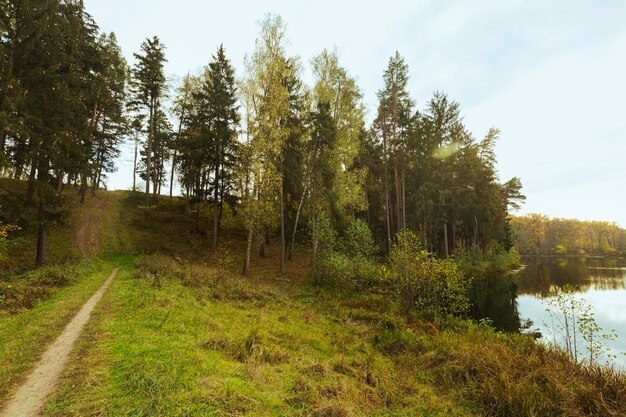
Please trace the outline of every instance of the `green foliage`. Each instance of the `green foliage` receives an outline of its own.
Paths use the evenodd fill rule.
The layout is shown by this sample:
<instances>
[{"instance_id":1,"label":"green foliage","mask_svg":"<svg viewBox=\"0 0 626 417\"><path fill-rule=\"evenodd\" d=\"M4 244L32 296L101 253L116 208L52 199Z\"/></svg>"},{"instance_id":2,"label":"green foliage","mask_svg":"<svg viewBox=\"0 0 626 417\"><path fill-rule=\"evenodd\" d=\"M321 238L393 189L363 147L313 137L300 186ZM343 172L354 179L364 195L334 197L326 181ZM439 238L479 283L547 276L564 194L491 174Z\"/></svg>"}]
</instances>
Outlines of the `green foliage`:
<instances>
[{"instance_id":1,"label":"green foliage","mask_svg":"<svg viewBox=\"0 0 626 417\"><path fill-rule=\"evenodd\" d=\"M343 239L345 251L348 256L361 256L365 258L371 257L376 253L377 248L373 238L372 233L367 224L363 220L355 219L345 231Z\"/></svg>"},{"instance_id":2,"label":"green foliage","mask_svg":"<svg viewBox=\"0 0 626 417\"><path fill-rule=\"evenodd\" d=\"M319 273L324 283L341 286L348 288L357 289L370 288L380 282L380 265L369 258L359 255L352 257L336 252L332 252L321 260L319 266Z\"/></svg>"},{"instance_id":3,"label":"green foliage","mask_svg":"<svg viewBox=\"0 0 626 417\"><path fill-rule=\"evenodd\" d=\"M367 225L361 220L353 220L342 239L338 235L327 216L322 215L318 220L315 236L318 240L318 272L322 282L333 285L343 286L349 288L370 288L380 281L380 265L372 258L376 249L371 233Z\"/></svg>"},{"instance_id":4,"label":"green foliage","mask_svg":"<svg viewBox=\"0 0 626 417\"><path fill-rule=\"evenodd\" d=\"M8 261L8 255L7 251L8 247L8 239L9 233L20 229L18 226L11 224L4 224L0 220L0 267L6 266L6 262Z\"/></svg>"},{"instance_id":5,"label":"green foliage","mask_svg":"<svg viewBox=\"0 0 626 417\"><path fill-rule=\"evenodd\" d=\"M12 314L25 309L30 309L34 307L43 299L48 297L59 289L73 282L78 272L77 268L70 265L64 265L62 266L49 266L18 276L16 276L9 280L0 282L0 315L5 314Z\"/></svg>"},{"instance_id":6,"label":"green foliage","mask_svg":"<svg viewBox=\"0 0 626 417\"><path fill-rule=\"evenodd\" d=\"M316 220L314 225L311 225L312 234L311 239L317 242L317 245L319 257L323 259L326 255L330 254L339 249L340 241L337 232L331 222L330 218L322 213Z\"/></svg>"},{"instance_id":7,"label":"green foliage","mask_svg":"<svg viewBox=\"0 0 626 417\"><path fill-rule=\"evenodd\" d=\"M415 311L438 320L444 318L448 315L463 315L469 308L469 296L470 280L464 276L452 259L441 260L424 251L416 235L408 230L396 235L397 243L393 246L390 256L390 280L403 307L408 311Z\"/></svg>"},{"instance_id":8,"label":"green foliage","mask_svg":"<svg viewBox=\"0 0 626 417\"><path fill-rule=\"evenodd\" d=\"M572 219L550 218L546 216L537 214L529 214L524 216L513 217L510 222L515 247L523 254L540 255L598 255L613 256L626 253L626 230L613 222L595 221L583 221Z\"/></svg>"},{"instance_id":9,"label":"green foliage","mask_svg":"<svg viewBox=\"0 0 626 417\"><path fill-rule=\"evenodd\" d=\"M455 248L452 257L458 263L459 267L465 275L475 278L480 278L489 277L508 272L521 266L521 259L517 250L513 248L506 250L502 244L496 241L491 241L484 250L479 245L472 245L468 247L462 246Z\"/></svg>"}]
</instances>

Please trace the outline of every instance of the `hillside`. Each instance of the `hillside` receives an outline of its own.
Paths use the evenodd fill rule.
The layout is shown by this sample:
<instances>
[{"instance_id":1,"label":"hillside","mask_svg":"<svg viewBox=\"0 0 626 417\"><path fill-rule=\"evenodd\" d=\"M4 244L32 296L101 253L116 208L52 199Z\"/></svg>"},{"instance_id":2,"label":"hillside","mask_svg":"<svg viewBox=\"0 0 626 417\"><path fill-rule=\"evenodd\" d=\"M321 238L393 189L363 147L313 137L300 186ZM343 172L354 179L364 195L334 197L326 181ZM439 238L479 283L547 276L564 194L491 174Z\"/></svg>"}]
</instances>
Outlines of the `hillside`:
<instances>
[{"instance_id":1,"label":"hillside","mask_svg":"<svg viewBox=\"0 0 626 417\"><path fill-rule=\"evenodd\" d=\"M272 242L266 248L266 257L253 256L250 277L241 277L241 256L246 241L233 230L219 253L212 253L206 235L193 232L193 218L165 199L158 208L142 209L131 192L100 192L50 233L50 250L56 261L70 261L46 276L68 277L38 301L1 314L0 331L4 341L0 353L0 404L5 404L46 347L116 266L121 268L79 338L56 389L47 400L43 415L221 415L410 416L487 415L500 416L523 415L615 415L626 412L622 400L626 387L623 377L608 370L579 368L564 355L538 346L530 336L498 334L487 326L451 319L435 325L402 313L390 293L378 290L357 291L310 282L306 247L299 247L284 276L276 273L278 251ZM32 235L26 227L12 252L24 249ZM26 269L21 258L11 255L15 269ZM16 286L26 276L10 275Z\"/></svg>"}]
</instances>

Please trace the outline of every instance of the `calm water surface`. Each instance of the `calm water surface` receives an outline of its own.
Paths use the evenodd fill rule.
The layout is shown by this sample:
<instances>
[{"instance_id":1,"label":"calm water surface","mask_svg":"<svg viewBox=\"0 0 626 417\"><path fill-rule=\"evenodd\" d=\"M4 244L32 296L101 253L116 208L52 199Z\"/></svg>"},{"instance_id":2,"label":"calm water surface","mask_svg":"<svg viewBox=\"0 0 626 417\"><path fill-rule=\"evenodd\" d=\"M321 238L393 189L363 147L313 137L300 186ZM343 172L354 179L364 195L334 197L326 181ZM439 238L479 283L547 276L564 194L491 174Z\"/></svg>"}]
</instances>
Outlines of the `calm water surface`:
<instances>
[{"instance_id":1,"label":"calm water surface","mask_svg":"<svg viewBox=\"0 0 626 417\"><path fill-rule=\"evenodd\" d=\"M583 299L592 306L595 313L596 321L605 332L614 329L618 336L616 340L606 343L617 357L613 363L626 369L626 322L626 261L619 259L565 258L542 257L522 259L526 266L523 270L507 276L477 281L474 285L472 297L474 306L473 314L476 318L489 317L499 330L516 332L528 320L532 321L531 330L537 330L544 336L540 339L547 343L554 341L550 315L545 311L546 307L545 297L568 284L577 288L577 298Z\"/></svg>"}]
</instances>

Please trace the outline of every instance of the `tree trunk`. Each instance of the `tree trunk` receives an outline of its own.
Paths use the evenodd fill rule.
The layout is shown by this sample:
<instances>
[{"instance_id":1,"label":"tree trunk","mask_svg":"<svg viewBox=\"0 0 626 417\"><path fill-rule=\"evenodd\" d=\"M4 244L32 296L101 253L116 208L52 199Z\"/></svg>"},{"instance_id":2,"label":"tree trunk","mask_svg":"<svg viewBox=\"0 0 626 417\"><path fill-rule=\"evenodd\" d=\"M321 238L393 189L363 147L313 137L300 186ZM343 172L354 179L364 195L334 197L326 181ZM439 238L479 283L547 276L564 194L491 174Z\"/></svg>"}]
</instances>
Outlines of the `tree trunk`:
<instances>
[{"instance_id":1,"label":"tree trunk","mask_svg":"<svg viewBox=\"0 0 626 417\"><path fill-rule=\"evenodd\" d=\"M444 207L444 214L443 212L444 218L443 228L444 240L443 257L448 259L449 255L448 233L448 228L447 215ZM445 198L446 197L442 198L442 204L445 208Z\"/></svg>"},{"instance_id":2,"label":"tree trunk","mask_svg":"<svg viewBox=\"0 0 626 417\"><path fill-rule=\"evenodd\" d=\"M393 132L392 155L394 162L394 183L395 189L396 211L396 232L402 231L404 227L402 223L401 206L401 190L398 169L397 146L397 94L395 84L394 87L393 116Z\"/></svg>"},{"instance_id":3,"label":"tree trunk","mask_svg":"<svg viewBox=\"0 0 626 417\"><path fill-rule=\"evenodd\" d=\"M246 252L244 260L243 274L246 276L249 276L250 266L250 261L253 239L253 232L251 228L249 228L248 231L247 241Z\"/></svg>"},{"instance_id":4,"label":"tree trunk","mask_svg":"<svg viewBox=\"0 0 626 417\"><path fill-rule=\"evenodd\" d=\"M304 200L308 190L309 182L308 184L308 180L304 187L303 193L300 199L294 222L290 247L288 253L288 260L291 261L292 259L293 251L295 243L295 239L300 215Z\"/></svg>"},{"instance_id":5,"label":"tree trunk","mask_svg":"<svg viewBox=\"0 0 626 417\"><path fill-rule=\"evenodd\" d=\"M35 267L39 267L43 265L45 261L46 253L46 237L47 235L46 226L43 222L38 226L38 230L37 237L38 235L36 254L36 260Z\"/></svg>"},{"instance_id":6,"label":"tree trunk","mask_svg":"<svg viewBox=\"0 0 626 417\"><path fill-rule=\"evenodd\" d=\"M176 163L177 150L175 148L172 158L172 163L170 177L169 200L170 198L170 210L172 209L173 195L173 189L174 175ZM180 130L179 128L179 132L180 134Z\"/></svg>"},{"instance_id":7,"label":"tree trunk","mask_svg":"<svg viewBox=\"0 0 626 417\"><path fill-rule=\"evenodd\" d=\"M47 235L46 226L46 220L45 216L46 214L47 196L48 176L49 162L44 155L42 156L37 170L37 185L39 197L38 219L39 223L37 237L37 245L35 266L37 267L41 266L45 262L46 252L46 239Z\"/></svg>"},{"instance_id":8,"label":"tree trunk","mask_svg":"<svg viewBox=\"0 0 626 417\"><path fill-rule=\"evenodd\" d=\"M448 258L449 257L448 234L447 227L448 225L447 220L444 219L443 229L444 235L444 249L443 256L444 258Z\"/></svg>"},{"instance_id":9,"label":"tree trunk","mask_svg":"<svg viewBox=\"0 0 626 417\"><path fill-rule=\"evenodd\" d=\"M56 183L56 187L55 189L57 193L61 193L63 184L63 179L64 175L62 171L58 171L57 174Z\"/></svg>"},{"instance_id":10,"label":"tree trunk","mask_svg":"<svg viewBox=\"0 0 626 417\"><path fill-rule=\"evenodd\" d=\"M219 146L216 146L216 158L214 178L214 202L213 225L213 249L216 249L218 244L218 237L219 217L218 208L219 182L219 166L220 168L219 159Z\"/></svg>"},{"instance_id":11,"label":"tree trunk","mask_svg":"<svg viewBox=\"0 0 626 417\"><path fill-rule=\"evenodd\" d=\"M134 155L133 170L133 188L132 186L133 191L136 191L136 178L137 164L138 144L139 142L138 137L135 137Z\"/></svg>"},{"instance_id":12,"label":"tree trunk","mask_svg":"<svg viewBox=\"0 0 626 417\"><path fill-rule=\"evenodd\" d=\"M81 184L79 192L80 198L80 202L82 205L85 201L87 186L87 179L86 174L82 173L81 174Z\"/></svg>"},{"instance_id":13,"label":"tree trunk","mask_svg":"<svg viewBox=\"0 0 626 417\"><path fill-rule=\"evenodd\" d=\"M317 264L317 253L318 249L317 228L317 208L316 193L316 189L315 176L312 179L312 206L313 210L312 215L313 219L312 226L312 233L313 237L312 244L312 255L311 270L314 280L314 282L318 283Z\"/></svg>"},{"instance_id":14,"label":"tree trunk","mask_svg":"<svg viewBox=\"0 0 626 417\"><path fill-rule=\"evenodd\" d=\"M147 149L146 172L146 186L145 203L146 207L150 207L150 190L151 172L152 140L154 119L153 121L154 113L154 106L155 100L153 97L150 102L149 115L148 140Z\"/></svg>"},{"instance_id":15,"label":"tree trunk","mask_svg":"<svg viewBox=\"0 0 626 417\"><path fill-rule=\"evenodd\" d=\"M38 161L38 152L36 152L31 165L29 174L27 190L25 198L26 205L32 205L34 198L35 187L36 173Z\"/></svg>"},{"instance_id":16,"label":"tree trunk","mask_svg":"<svg viewBox=\"0 0 626 417\"><path fill-rule=\"evenodd\" d=\"M7 66L7 71L6 78L8 84L11 80L14 66L15 46L15 41L12 41L8 51ZM7 130L5 122L3 121L0 127L0 155L6 155L5 150L6 146ZM6 111L9 105L8 102L9 88L4 88L2 99L2 108ZM3 166L0 166L1 169L4 169ZM1 162L4 164L4 161L0 161Z\"/></svg>"},{"instance_id":17,"label":"tree trunk","mask_svg":"<svg viewBox=\"0 0 626 417\"><path fill-rule=\"evenodd\" d=\"M280 195L280 242L280 260L279 273L284 275L285 271L285 256L286 252L285 229L285 214L284 191L284 180L281 180Z\"/></svg>"},{"instance_id":18,"label":"tree trunk","mask_svg":"<svg viewBox=\"0 0 626 417\"><path fill-rule=\"evenodd\" d=\"M403 229L406 229L406 202L405 195L406 191L405 182L405 169L403 165L402 170L401 186L402 190L402 221Z\"/></svg>"},{"instance_id":19,"label":"tree trunk","mask_svg":"<svg viewBox=\"0 0 626 417\"><path fill-rule=\"evenodd\" d=\"M225 187L224 180L225 176L224 165L222 162L220 180L221 183L220 188L219 204L218 225L218 229L221 222L222 217L224 202L224 197ZM224 149L222 149L222 156L224 153Z\"/></svg>"},{"instance_id":20,"label":"tree trunk","mask_svg":"<svg viewBox=\"0 0 626 417\"><path fill-rule=\"evenodd\" d=\"M382 127L383 143L383 153L384 171L385 203L385 212L387 232L387 254L390 254L391 246L391 237L390 206L389 188L388 179L388 170L387 153L386 132L384 114L383 115Z\"/></svg>"}]
</instances>

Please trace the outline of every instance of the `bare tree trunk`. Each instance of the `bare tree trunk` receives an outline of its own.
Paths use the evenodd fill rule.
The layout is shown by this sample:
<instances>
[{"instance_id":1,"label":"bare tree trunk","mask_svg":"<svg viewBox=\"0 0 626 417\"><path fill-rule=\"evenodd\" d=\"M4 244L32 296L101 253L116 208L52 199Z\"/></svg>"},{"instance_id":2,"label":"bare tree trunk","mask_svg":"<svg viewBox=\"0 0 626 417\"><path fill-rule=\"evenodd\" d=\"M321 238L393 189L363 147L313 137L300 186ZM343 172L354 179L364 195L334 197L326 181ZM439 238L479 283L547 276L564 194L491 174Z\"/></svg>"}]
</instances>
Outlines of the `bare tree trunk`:
<instances>
[{"instance_id":1,"label":"bare tree trunk","mask_svg":"<svg viewBox=\"0 0 626 417\"><path fill-rule=\"evenodd\" d=\"M253 241L253 233L252 228L249 228L248 231L246 251L244 261L243 273L245 276L249 276L250 266L250 260Z\"/></svg>"},{"instance_id":2,"label":"bare tree trunk","mask_svg":"<svg viewBox=\"0 0 626 417\"><path fill-rule=\"evenodd\" d=\"M153 97L150 102L149 115L148 140L147 149L146 172L146 186L145 203L146 207L150 207L150 185L151 177L152 147L154 116L154 108L155 100Z\"/></svg>"},{"instance_id":3,"label":"bare tree trunk","mask_svg":"<svg viewBox=\"0 0 626 417\"><path fill-rule=\"evenodd\" d=\"M371 223L371 221L370 207L369 194L367 187L365 191L366 203L366 216L368 227L371 231L372 228ZM372 179L371 178L371 173L368 172L368 180Z\"/></svg>"},{"instance_id":4,"label":"bare tree trunk","mask_svg":"<svg viewBox=\"0 0 626 417\"><path fill-rule=\"evenodd\" d=\"M10 82L13 72L14 67L15 45L15 41L12 41L8 51L7 68L6 81ZM6 122L2 121L0 128L0 155L5 155L6 141L7 135ZM4 87L2 97L2 108L7 109L8 105L8 101L9 89ZM4 169L4 167L0 165L0 169Z\"/></svg>"},{"instance_id":5,"label":"bare tree trunk","mask_svg":"<svg viewBox=\"0 0 626 417\"><path fill-rule=\"evenodd\" d=\"M447 226L448 226L447 218L447 214L445 210L445 197L443 197L442 200L442 204L444 207L444 221L443 225L444 243L444 249L443 254L444 258L448 258L449 256L448 234Z\"/></svg>"},{"instance_id":6,"label":"bare tree trunk","mask_svg":"<svg viewBox=\"0 0 626 417\"><path fill-rule=\"evenodd\" d=\"M475 220L474 225L474 243L475 245L479 245L478 236L478 221L476 215L474 219Z\"/></svg>"},{"instance_id":7,"label":"bare tree trunk","mask_svg":"<svg viewBox=\"0 0 626 417\"><path fill-rule=\"evenodd\" d=\"M43 265L45 261L46 253L46 238L47 234L46 227L44 223L40 223L38 227L36 257L35 267L39 267Z\"/></svg>"},{"instance_id":8,"label":"bare tree trunk","mask_svg":"<svg viewBox=\"0 0 626 417\"><path fill-rule=\"evenodd\" d=\"M59 170L58 172L57 170L56 187L55 189L57 193L60 193L62 190L63 183L63 179L64 175L62 171Z\"/></svg>"},{"instance_id":9,"label":"bare tree trunk","mask_svg":"<svg viewBox=\"0 0 626 417\"><path fill-rule=\"evenodd\" d=\"M37 267L41 266L45 262L46 252L46 239L47 235L45 214L47 202L47 190L44 188L48 186L48 176L49 162L45 156L41 156L37 171L38 191L39 196L38 219L39 223L37 237L37 245L35 266Z\"/></svg>"},{"instance_id":10,"label":"bare tree trunk","mask_svg":"<svg viewBox=\"0 0 626 417\"><path fill-rule=\"evenodd\" d=\"M176 163L177 150L175 148L172 158L172 164L170 176L170 186L169 190L170 208L171 208L173 196L173 189L174 175Z\"/></svg>"},{"instance_id":11,"label":"bare tree trunk","mask_svg":"<svg viewBox=\"0 0 626 417\"><path fill-rule=\"evenodd\" d=\"M280 260L279 273L284 275L285 271L285 255L286 251L285 228L285 213L284 190L284 180L282 180L280 190L280 209L281 213L280 220Z\"/></svg>"},{"instance_id":12,"label":"bare tree trunk","mask_svg":"<svg viewBox=\"0 0 626 417\"><path fill-rule=\"evenodd\" d=\"M312 215L313 219L312 226L312 233L313 237L312 244L312 255L311 270L314 280L314 282L318 283L317 264L318 241L317 230L317 209L316 192L315 179L313 176L312 181Z\"/></svg>"},{"instance_id":13,"label":"bare tree trunk","mask_svg":"<svg viewBox=\"0 0 626 417\"><path fill-rule=\"evenodd\" d=\"M137 164L138 144L139 142L138 137L135 137L134 155L133 170L133 188L132 186L133 191L136 191L136 178Z\"/></svg>"},{"instance_id":14,"label":"bare tree trunk","mask_svg":"<svg viewBox=\"0 0 626 417\"><path fill-rule=\"evenodd\" d=\"M79 192L80 198L80 202L81 204L85 202L86 193L87 187L87 179L86 174L82 173L81 174L81 183Z\"/></svg>"},{"instance_id":15,"label":"bare tree trunk","mask_svg":"<svg viewBox=\"0 0 626 417\"><path fill-rule=\"evenodd\" d=\"M307 181L301 197L299 203L294 222L294 226L293 228L290 247L288 253L288 260L291 261L292 259L293 251L295 243L295 239L298 225L299 219L305 198L308 191L309 182Z\"/></svg>"},{"instance_id":16,"label":"bare tree trunk","mask_svg":"<svg viewBox=\"0 0 626 417\"><path fill-rule=\"evenodd\" d=\"M26 194L25 199L26 204L29 205L33 203L34 198L36 174L38 159L37 153L31 164L29 175L27 190Z\"/></svg>"},{"instance_id":17,"label":"bare tree trunk","mask_svg":"<svg viewBox=\"0 0 626 417\"><path fill-rule=\"evenodd\" d=\"M383 130L383 153L384 171L385 203L385 212L387 231L387 254L389 254L391 249L391 236L390 207L388 176L387 148L386 137L386 132L384 116L383 114L382 128Z\"/></svg>"},{"instance_id":18,"label":"bare tree trunk","mask_svg":"<svg viewBox=\"0 0 626 417\"><path fill-rule=\"evenodd\" d=\"M448 258L449 254L448 247L449 247L448 238L448 222L445 214L444 212L443 229L443 252L442 254L443 258Z\"/></svg>"},{"instance_id":19,"label":"bare tree trunk","mask_svg":"<svg viewBox=\"0 0 626 417\"><path fill-rule=\"evenodd\" d=\"M216 146L216 158L214 180L214 213L213 220L213 249L217 249L218 239L219 215L218 210L219 206L218 199L219 189L218 191L219 181L219 169L220 165L219 160L219 146Z\"/></svg>"},{"instance_id":20,"label":"bare tree trunk","mask_svg":"<svg viewBox=\"0 0 626 417\"><path fill-rule=\"evenodd\" d=\"M405 182L405 169L403 165L402 170L402 177L401 181L402 181L401 185L402 189L402 219L403 229L406 229L406 202L405 195L406 191Z\"/></svg>"},{"instance_id":21,"label":"bare tree trunk","mask_svg":"<svg viewBox=\"0 0 626 417\"><path fill-rule=\"evenodd\" d=\"M394 87L393 110L393 132L392 154L394 162L394 184L395 188L396 210L396 216L397 224L396 222L397 232L401 231L404 227L402 223L401 206L401 197L400 182L398 170L397 145L397 98L397 94L395 84Z\"/></svg>"}]
</instances>

